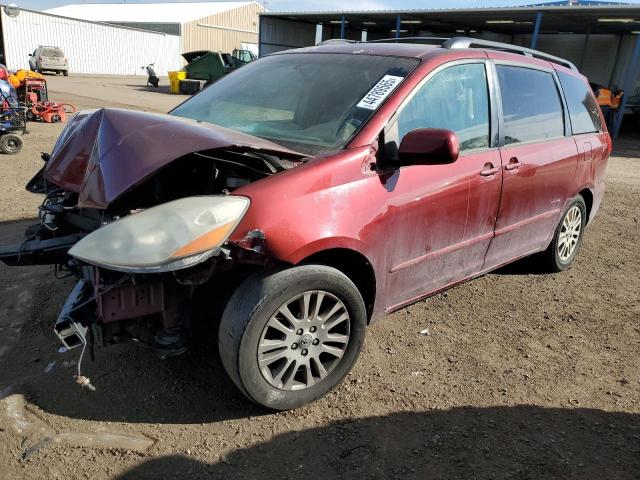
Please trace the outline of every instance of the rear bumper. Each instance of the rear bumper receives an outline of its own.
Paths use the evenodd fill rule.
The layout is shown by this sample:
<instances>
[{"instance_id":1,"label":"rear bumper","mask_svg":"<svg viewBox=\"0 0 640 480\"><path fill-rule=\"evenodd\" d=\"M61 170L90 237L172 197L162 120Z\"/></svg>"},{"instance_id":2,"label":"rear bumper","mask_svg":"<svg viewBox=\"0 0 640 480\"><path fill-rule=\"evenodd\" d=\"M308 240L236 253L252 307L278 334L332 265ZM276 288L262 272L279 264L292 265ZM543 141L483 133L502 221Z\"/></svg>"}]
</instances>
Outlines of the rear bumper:
<instances>
[{"instance_id":1,"label":"rear bumper","mask_svg":"<svg viewBox=\"0 0 640 480\"><path fill-rule=\"evenodd\" d=\"M38 65L39 70L54 71L66 71L68 68L68 66L59 66L43 64L42 65Z\"/></svg>"},{"instance_id":2,"label":"rear bumper","mask_svg":"<svg viewBox=\"0 0 640 480\"><path fill-rule=\"evenodd\" d=\"M0 261L10 266L39 265L45 265L65 263L69 259L68 250L86 234L72 234L64 236L50 239L42 240L37 239L24 241L18 244L0 246Z\"/></svg>"}]
</instances>

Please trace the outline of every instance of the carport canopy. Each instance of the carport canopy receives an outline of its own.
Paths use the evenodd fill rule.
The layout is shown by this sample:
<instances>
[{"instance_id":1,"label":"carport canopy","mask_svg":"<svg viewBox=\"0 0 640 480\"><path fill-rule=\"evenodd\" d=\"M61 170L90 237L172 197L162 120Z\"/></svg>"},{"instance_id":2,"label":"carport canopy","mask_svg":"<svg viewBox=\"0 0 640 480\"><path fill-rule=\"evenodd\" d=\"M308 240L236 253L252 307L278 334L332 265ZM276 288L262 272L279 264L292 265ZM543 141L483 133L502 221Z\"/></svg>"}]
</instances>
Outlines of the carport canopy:
<instances>
[{"instance_id":1,"label":"carport canopy","mask_svg":"<svg viewBox=\"0 0 640 480\"><path fill-rule=\"evenodd\" d=\"M587 63L612 61L601 83L611 87L615 79L625 92L619 112L624 112L627 98L635 93L640 67L640 4L580 0L563 1L514 7L451 9L354 11L265 12L260 15L260 55L268 54L279 50L309 46L329 39L374 40L389 38L428 36L444 37L467 36L500 41L537 49L540 35L562 39L570 36L580 42L579 53L575 52L572 59L580 70ZM600 50L599 58L589 58L588 51L589 40L599 36L617 39ZM613 133L617 136L623 115L619 113L612 126ZM548 46L540 50L560 56L556 50L560 45Z\"/></svg>"},{"instance_id":2,"label":"carport canopy","mask_svg":"<svg viewBox=\"0 0 640 480\"><path fill-rule=\"evenodd\" d=\"M571 2L559 2L519 7L501 8L406 10L318 12L268 12L260 16L279 18L341 27L344 21L345 33L352 29L365 30L377 38L418 35L424 32L434 33L455 33L488 31L507 34L532 34L536 21L541 13L540 33L629 34L636 31L640 33L640 5L599 2L567 5Z\"/></svg>"}]
</instances>

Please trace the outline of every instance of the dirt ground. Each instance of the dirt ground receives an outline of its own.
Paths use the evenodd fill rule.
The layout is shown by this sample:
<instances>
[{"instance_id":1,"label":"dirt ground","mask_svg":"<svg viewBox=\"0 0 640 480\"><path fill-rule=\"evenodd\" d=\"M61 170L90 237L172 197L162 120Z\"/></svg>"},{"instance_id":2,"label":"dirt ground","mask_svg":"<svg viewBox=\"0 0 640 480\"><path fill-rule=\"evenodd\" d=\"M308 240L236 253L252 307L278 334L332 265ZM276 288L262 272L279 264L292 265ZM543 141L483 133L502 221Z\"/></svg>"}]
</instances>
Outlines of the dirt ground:
<instances>
[{"instance_id":1,"label":"dirt ground","mask_svg":"<svg viewBox=\"0 0 640 480\"><path fill-rule=\"evenodd\" d=\"M54 280L51 267L0 268L0 479L202 479L206 478L521 479L640 479L640 136L628 137L616 144L616 155L610 160L603 208L588 230L578 260L570 271L553 275L537 274L534 263L524 261L403 309L371 327L358 365L340 386L319 402L293 412L267 413L245 401L225 375L213 344L203 340L188 355L168 360L128 344L97 351L95 362L86 361L83 368L98 390L90 393L72 383L78 351L61 354L51 328L73 280ZM33 217L40 199L24 191L24 184L40 166L39 151L50 151L61 125L33 125L22 154L0 158L0 244L20 237L26 218ZM165 111L185 98L147 91L143 78L50 78L51 97L89 107L109 105Z\"/></svg>"}]
</instances>

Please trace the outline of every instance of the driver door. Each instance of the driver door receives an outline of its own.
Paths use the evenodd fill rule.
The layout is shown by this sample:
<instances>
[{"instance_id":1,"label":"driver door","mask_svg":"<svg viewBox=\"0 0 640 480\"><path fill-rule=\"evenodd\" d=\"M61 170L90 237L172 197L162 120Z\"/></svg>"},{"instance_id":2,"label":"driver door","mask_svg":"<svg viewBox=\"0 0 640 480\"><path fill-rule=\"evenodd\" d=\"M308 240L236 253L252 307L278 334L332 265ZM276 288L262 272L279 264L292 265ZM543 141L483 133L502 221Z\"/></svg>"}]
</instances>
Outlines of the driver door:
<instances>
[{"instance_id":1,"label":"driver door","mask_svg":"<svg viewBox=\"0 0 640 480\"><path fill-rule=\"evenodd\" d=\"M488 71L484 60L473 60L449 65L431 74L400 109L384 133L387 153L393 155L403 136L409 131L420 128L438 128L451 130L457 133L460 146L460 155L456 163L441 165L416 165L399 168L386 182L390 191L387 211L391 234L387 240L387 310L391 310L480 272L493 234L499 202L502 174L500 154L493 144L491 97L488 82Z\"/></svg>"}]
</instances>

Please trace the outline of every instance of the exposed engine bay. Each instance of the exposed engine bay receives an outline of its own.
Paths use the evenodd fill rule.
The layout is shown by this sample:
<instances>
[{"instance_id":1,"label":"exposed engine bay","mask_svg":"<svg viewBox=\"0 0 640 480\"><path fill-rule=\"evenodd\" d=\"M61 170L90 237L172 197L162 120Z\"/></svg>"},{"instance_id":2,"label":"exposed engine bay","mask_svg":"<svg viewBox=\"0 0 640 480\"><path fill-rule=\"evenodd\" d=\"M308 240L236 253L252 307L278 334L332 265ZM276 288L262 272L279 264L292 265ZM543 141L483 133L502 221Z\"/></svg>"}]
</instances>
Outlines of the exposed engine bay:
<instances>
[{"instance_id":1,"label":"exposed engine bay","mask_svg":"<svg viewBox=\"0 0 640 480\"><path fill-rule=\"evenodd\" d=\"M248 270L272 261L264 255L264 235L259 231L248 232L243 242L225 242L248 206L248 199L230 194L244 186L299 165L303 156L284 149L280 152L268 145L239 144L238 138L223 143L221 133L210 126L184 125L183 120L136 112L100 110L95 112L82 112L68 124L52 154L43 154L44 166L26 186L27 190L44 197L38 211L39 221L27 229L23 240L19 245L0 246L0 260L9 265L54 265L56 278L77 277L77 282L58 317L54 329L65 349L81 348L81 360L87 346L93 354L95 348L126 340L152 347L165 356L186 352L191 328L192 301L197 289L222 272ZM115 149L126 147L126 141L119 137L108 146L101 125L130 121L132 116L138 131L168 124L190 131L179 140L174 135L156 169L149 172L154 159L144 159L139 167L131 164L123 175L128 182L137 168L141 173L133 186L111 174L106 160ZM89 159L85 148L74 146L74 136L80 144L87 142L87 129L94 130L94 144ZM171 160L168 155L207 143L207 135L213 148L188 151ZM123 263L101 260L114 252L128 255ZM81 178L68 166L80 161L87 167ZM94 388L78 367L77 383L86 388ZM155 241L167 246L167 258L162 257ZM131 219L144 226L127 229ZM101 173L100 182L92 180L99 169ZM148 149L151 153L160 146L154 145ZM64 170L57 168L61 163L67 166ZM151 258L144 263L147 252Z\"/></svg>"}]
</instances>

